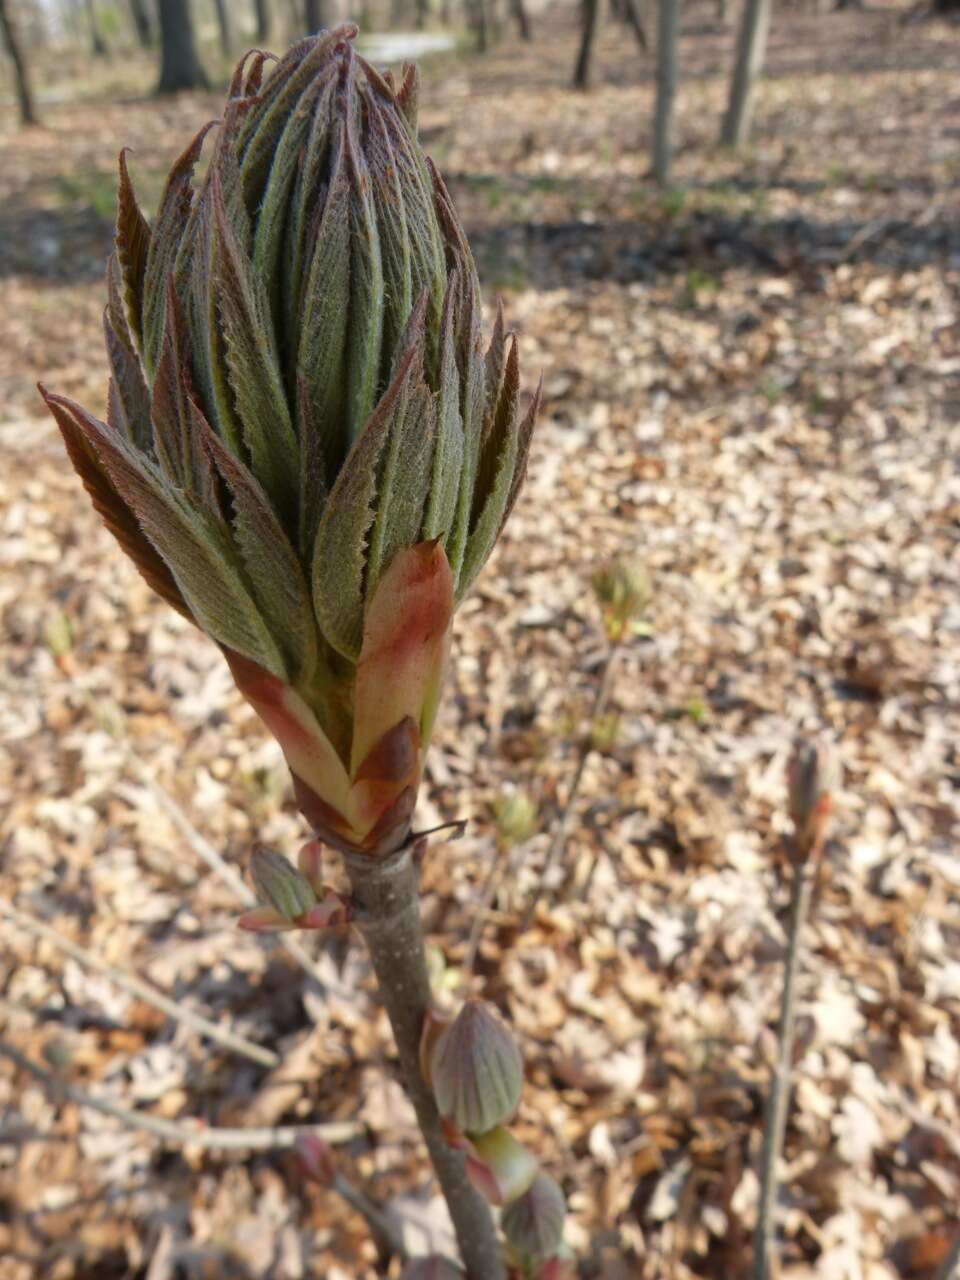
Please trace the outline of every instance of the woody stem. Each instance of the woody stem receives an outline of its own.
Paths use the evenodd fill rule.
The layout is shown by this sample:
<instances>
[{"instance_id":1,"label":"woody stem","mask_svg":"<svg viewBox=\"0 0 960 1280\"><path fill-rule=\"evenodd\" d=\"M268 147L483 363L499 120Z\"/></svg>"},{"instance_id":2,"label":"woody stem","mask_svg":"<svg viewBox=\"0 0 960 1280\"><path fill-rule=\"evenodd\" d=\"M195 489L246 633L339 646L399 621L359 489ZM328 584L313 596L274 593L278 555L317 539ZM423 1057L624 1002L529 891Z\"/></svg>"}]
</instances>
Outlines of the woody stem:
<instances>
[{"instance_id":1,"label":"woody stem","mask_svg":"<svg viewBox=\"0 0 960 1280\"><path fill-rule=\"evenodd\" d=\"M410 844L385 857L376 858L359 854L345 854L345 864L357 908L357 923L367 943L382 999L393 1030L405 1084L453 1222L463 1262L471 1280L505 1280L505 1271L491 1210L466 1177L464 1154L450 1147L444 1136L434 1096L421 1075L419 1060L421 1029L431 996L419 910L419 876Z\"/></svg>"}]
</instances>

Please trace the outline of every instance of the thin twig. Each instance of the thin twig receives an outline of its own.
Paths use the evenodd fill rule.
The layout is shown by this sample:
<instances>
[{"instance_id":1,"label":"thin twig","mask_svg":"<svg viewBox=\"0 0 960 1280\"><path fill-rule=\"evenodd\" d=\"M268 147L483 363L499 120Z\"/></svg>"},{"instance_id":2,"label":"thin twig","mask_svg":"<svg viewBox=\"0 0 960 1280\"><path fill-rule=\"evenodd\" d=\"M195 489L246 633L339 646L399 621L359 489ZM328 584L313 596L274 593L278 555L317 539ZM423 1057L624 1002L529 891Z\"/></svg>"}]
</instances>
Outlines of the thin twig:
<instances>
[{"instance_id":1,"label":"thin twig","mask_svg":"<svg viewBox=\"0 0 960 1280\"><path fill-rule=\"evenodd\" d=\"M56 947L84 966L106 976L116 985L157 1008L168 1016L236 1053L266 1067L276 1066L280 1060L276 1053L252 1042L240 1035L224 1028L172 999L135 975L117 969L99 956L73 942L49 926L29 916L0 899L0 913L26 932Z\"/></svg>"},{"instance_id":2,"label":"thin twig","mask_svg":"<svg viewBox=\"0 0 960 1280\"><path fill-rule=\"evenodd\" d=\"M141 769L137 769L139 777L196 855L232 890L245 906L252 907L257 905L256 896L236 870L227 863L213 845L200 834L177 803ZM277 940L316 983L322 991L326 991L326 983L317 965L305 949L295 938L281 934Z\"/></svg>"},{"instance_id":3,"label":"thin twig","mask_svg":"<svg viewBox=\"0 0 960 1280\"><path fill-rule=\"evenodd\" d=\"M937 1274L935 1280L960 1280L960 1237L958 1237L954 1245Z\"/></svg>"},{"instance_id":4,"label":"thin twig","mask_svg":"<svg viewBox=\"0 0 960 1280\"><path fill-rule=\"evenodd\" d=\"M334 1178L331 1188L366 1221L375 1243L386 1252L406 1262L408 1255L401 1231L380 1207L363 1191L337 1172Z\"/></svg>"},{"instance_id":5,"label":"thin twig","mask_svg":"<svg viewBox=\"0 0 960 1280\"><path fill-rule=\"evenodd\" d=\"M802 931L809 914L816 874L817 858L795 862L790 907L787 948L778 1032L778 1052L765 1116L762 1161L762 1178L754 1250L754 1280L768 1280L776 1249L776 1209L778 1190L778 1167L783 1147L790 1097L796 1009L796 981L799 969Z\"/></svg>"},{"instance_id":6,"label":"thin twig","mask_svg":"<svg viewBox=\"0 0 960 1280\"><path fill-rule=\"evenodd\" d=\"M206 1126L202 1121L180 1123L129 1109L105 1099L95 1097L67 1081L62 1080L38 1065L4 1040L0 1039L0 1053L42 1083L52 1100L66 1098L78 1105L94 1110L120 1121L129 1127L147 1132L172 1144L222 1150L266 1150L292 1147L303 1135L312 1134L331 1144L349 1141L362 1131L359 1125L347 1121L314 1125L253 1128L227 1128Z\"/></svg>"},{"instance_id":7,"label":"thin twig","mask_svg":"<svg viewBox=\"0 0 960 1280\"><path fill-rule=\"evenodd\" d=\"M612 677L622 646L618 643L612 643L609 648L596 690L589 720L588 730L581 743L578 761L566 800L554 830L549 848L532 896L521 919L520 931L524 932L528 928L553 866L565 845L575 805L584 776L586 763L593 748L593 732L595 724L603 713L612 687Z\"/></svg>"}]
</instances>

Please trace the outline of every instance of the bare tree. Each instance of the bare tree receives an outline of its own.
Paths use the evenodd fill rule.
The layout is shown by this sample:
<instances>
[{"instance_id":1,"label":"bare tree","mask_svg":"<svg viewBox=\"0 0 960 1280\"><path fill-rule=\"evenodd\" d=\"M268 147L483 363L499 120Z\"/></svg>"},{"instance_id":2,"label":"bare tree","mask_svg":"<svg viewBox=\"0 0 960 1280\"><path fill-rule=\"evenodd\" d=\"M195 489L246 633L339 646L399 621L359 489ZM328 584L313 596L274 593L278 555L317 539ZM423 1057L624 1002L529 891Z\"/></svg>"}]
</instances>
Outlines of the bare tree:
<instances>
[{"instance_id":1,"label":"bare tree","mask_svg":"<svg viewBox=\"0 0 960 1280\"><path fill-rule=\"evenodd\" d=\"M594 44L599 23L600 7L599 0L582 0L582 34L573 76L573 86L581 90L587 90L590 85Z\"/></svg>"},{"instance_id":2,"label":"bare tree","mask_svg":"<svg viewBox=\"0 0 960 1280\"><path fill-rule=\"evenodd\" d=\"M263 44L269 40L271 27L271 14L268 0L254 0L254 6L256 21L256 39L258 43Z\"/></svg>"},{"instance_id":3,"label":"bare tree","mask_svg":"<svg viewBox=\"0 0 960 1280\"><path fill-rule=\"evenodd\" d=\"M90 33L92 54L96 57L103 57L108 55L108 47L99 25L98 17L94 0L86 0L86 8Z\"/></svg>"},{"instance_id":4,"label":"bare tree","mask_svg":"<svg viewBox=\"0 0 960 1280\"><path fill-rule=\"evenodd\" d=\"M622 15L624 20L632 29L642 50L647 51L649 47L646 30L640 9L639 0L622 0Z\"/></svg>"},{"instance_id":5,"label":"bare tree","mask_svg":"<svg viewBox=\"0 0 960 1280\"><path fill-rule=\"evenodd\" d=\"M658 184L665 185L669 178L672 156L672 137L677 78L677 51L680 5L680 0L659 0L656 80L657 86L653 149L653 174Z\"/></svg>"},{"instance_id":6,"label":"bare tree","mask_svg":"<svg viewBox=\"0 0 960 1280\"><path fill-rule=\"evenodd\" d=\"M27 64L22 50L16 25L8 0L0 0L0 33L4 45L13 65L21 122L25 125L37 125L39 121L36 112Z\"/></svg>"},{"instance_id":7,"label":"bare tree","mask_svg":"<svg viewBox=\"0 0 960 1280\"><path fill-rule=\"evenodd\" d=\"M473 28L478 52L486 52L490 43L490 28L488 6L487 0L467 0L468 19Z\"/></svg>"},{"instance_id":8,"label":"bare tree","mask_svg":"<svg viewBox=\"0 0 960 1280\"><path fill-rule=\"evenodd\" d=\"M532 38L531 26L526 8L525 0L511 0L511 12L517 24L519 35L525 41L530 41Z\"/></svg>"},{"instance_id":9,"label":"bare tree","mask_svg":"<svg viewBox=\"0 0 960 1280\"><path fill-rule=\"evenodd\" d=\"M219 31L222 51L226 57L230 57L233 50L233 36L231 18L226 0L214 0L215 8Z\"/></svg>"},{"instance_id":10,"label":"bare tree","mask_svg":"<svg viewBox=\"0 0 960 1280\"><path fill-rule=\"evenodd\" d=\"M151 48L153 41L153 30L149 12L144 0L129 0L130 12L139 43L144 48Z\"/></svg>"},{"instance_id":11,"label":"bare tree","mask_svg":"<svg viewBox=\"0 0 960 1280\"><path fill-rule=\"evenodd\" d=\"M181 90L208 87L208 80L197 54L189 0L158 0L158 10L161 44L161 69L157 92L163 94L177 92Z\"/></svg>"},{"instance_id":12,"label":"bare tree","mask_svg":"<svg viewBox=\"0 0 960 1280\"><path fill-rule=\"evenodd\" d=\"M755 87L764 65L772 8L772 0L746 0L738 36L735 67L731 81L728 103L721 130L721 143L736 148L744 143L749 134L752 118Z\"/></svg>"},{"instance_id":13,"label":"bare tree","mask_svg":"<svg viewBox=\"0 0 960 1280\"><path fill-rule=\"evenodd\" d=\"M312 34L322 29L330 29L333 25L333 21L330 0L304 0L304 17L307 34Z\"/></svg>"}]
</instances>

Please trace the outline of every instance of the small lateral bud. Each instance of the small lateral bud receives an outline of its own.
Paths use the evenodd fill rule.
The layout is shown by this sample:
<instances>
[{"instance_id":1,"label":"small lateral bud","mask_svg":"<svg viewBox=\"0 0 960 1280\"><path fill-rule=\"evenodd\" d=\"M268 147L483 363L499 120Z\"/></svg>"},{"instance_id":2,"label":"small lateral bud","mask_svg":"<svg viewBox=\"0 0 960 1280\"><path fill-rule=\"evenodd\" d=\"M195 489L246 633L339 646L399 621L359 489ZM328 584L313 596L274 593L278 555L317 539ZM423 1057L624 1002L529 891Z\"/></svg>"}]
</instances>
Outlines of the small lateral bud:
<instances>
[{"instance_id":1,"label":"small lateral bud","mask_svg":"<svg viewBox=\"0 0 960 1280\"><path fill-rule=\"evenodd\" d=\"M537 1177L538 1167L536 1158L505 1129L499 1127L489 1132L476 1136L471 1141L466 1163L466 1171L477 1190L495 1205L505 1205L523 1195Z\"/></svg>"},{"instance_id":2,"label":"small lateral bud","mask_svg":"<svg viewBox=\"0 0 960 1280\"><path fill-rule=\"evenodd\" d=\"M648 575L638 562L627 557L618 557L593 574L593 588L602 612L605 630L611 643L620 643L629 633L642 634L646 629L644 617L652 599L652 589Z\"/></svg>"},{"instance_id":3,"label":"small lateral bud","mask_svg":"<svg viewBox=\"0 0 960 1280\"><path fill-rule=\"evenodd\" d=\"M314 1134L307 1133L297 1138L295 1149L304 1175L312 1181L328 1189L333 1186L336 1176L336 1165L333 1151L329 1144Z\"/></svg>"},{"instance_id":4,"label":"small lateral bud","mask_svg":"<svg viewBox=\"0 0 960 1280\"><path fill-rule=\"evenodd\" d=\"M530 837L536 829L538 814L537 804L525 790L503 791L493 803L493 814L499 836L504 845L511 846L521 843Z\"/></svg>"},{"instance_id":5,"label":"small lateral bud","mask_svg":"<svg viewBox=\"0 0 960 1280\"><path fill-rule=\"evenodd\" d=\"M251 932L275 932L296 929L323 929L348 922L347 903L318 880L314 883L278 851L261 848L255 851L251 859L250 873L260 906L243 914L238 921L240 927ZM319 874L319 864L313 865L313 851L305 859L301 850L301 866L305 862L310 872Z\"/></svg>"},{"instance_id":6,"label":"small lateral bud","mask_svg":"<svg viewBox=\"0 0 960 1280\"><path fill-rule=\"evenodd\" d=\"M834 748L826 740L812 741L800 738L796 741L787 769L788 800L790 815L795 827L798 856L806 857L821 845L826 833L827 822L832 811L835 792L839 788L840 770Z\"/></svg>"},{"instance_id":7,"label":"small lateral bud","mask_svg":"<svg viewBox=\"0 0 960 1280\"><path fill-rule=\"evenodd\" d=\"M511 1034L498 1017L481 1001L471 1000L466 1002L455 1019L437 1038L430 1062L430 1076L440 1114L465 1134L483 1134L512 1118L519 1103L523 1081L523 1066L521 1054Z\"/></svg>"},{"instance_id":8,"label":"small lateral bud","mask_svg":"<svg viewBox=\"0 0 960 1280\"><path fill-rule=\"evenodd\" d=\"M462 1269L446 1259L438 1255L415 1259L411 1261L402 1273L401 1280L466 1280L466 1274Z\"/></svg>"},{"instance_id":9,"label":"small lateral bud","mask_svg":"<svg viewBox=\"0 0 960 1280\"><path fill-rule=\"evenodd\" d=\"M539 1172L526 1192L508 1205L502 1215L501 1226L511 1247L521 1264L525 1266L553 1258L561 1243L566 1209L562 1191L556 1182L547 1174Z\"/></svg>"}]
</instances>

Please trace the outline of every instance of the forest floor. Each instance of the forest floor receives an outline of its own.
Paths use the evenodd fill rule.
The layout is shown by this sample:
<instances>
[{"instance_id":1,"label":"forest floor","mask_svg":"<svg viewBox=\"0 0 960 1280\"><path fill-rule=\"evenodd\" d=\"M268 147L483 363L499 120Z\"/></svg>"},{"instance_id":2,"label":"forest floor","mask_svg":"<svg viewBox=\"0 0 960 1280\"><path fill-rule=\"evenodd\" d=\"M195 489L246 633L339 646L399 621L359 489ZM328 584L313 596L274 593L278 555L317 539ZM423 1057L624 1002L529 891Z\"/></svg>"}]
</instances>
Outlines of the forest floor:
<instances>
[{"instance_id":1,"label":"forest floor","mask_svg":"<svg viewBox=\"0 0 960 1280\"><path fill-rule=\"evenodd\" d=\"M572 19L543 17L530 47L509 36L485 58L445 57L427 65L422 131L462 210L490 298L502 293L529 389L543 369L546 400L525 492L496 556L459 616L454 662L424 791L420 825L468 815L468 835L433 852L424 869L424 917L453 984L496 1001L522 1040L528 1075L517 1131L564 1186L580 1276L616 1280L748 1276L762 1119L782 963L786 901L784 763L797 732L835 737L845 773L800 984L801 1020L781 1219L784 1280L930 1280L960 1229L960 480L960 223L960 45L956 28L882 9L824 15L777 12L752 145L737 159L715 146L734 36L713 23L713 8L689 8L682 37L675 186L662 193L647 178L654 70L621 29L602 32L591 94L568 89L576 39ZM159 102L141 95L151 67L119 57L106 68L60 68L42 129L17 134L10 109L0 127L0 899L283 1056L274 1070L229 1054L0 918L0 1039L49 1072L96 1095L162 1117L227 1125L339 1122L343 1170L404 1216L413 1248L443 1230L360 945L317 948L318 983L305 981L281 948L236 932L236 896L202 864L176 813L241 870L256 839L292 852L303 837L278 754L234 691L215 648L154 598L99 525L37 400L37 378L99 411L105 380L100 325L116 151L125 143L149 206L172 157L219 107L215 94ZM290 1154L173 1150L68 1101L0 1058L0 1280L238 1277L365 1279L380 1274L362 1221L325 1191L303 1185ZM519 930L582 740L605 649L589 584L598 562L618 551L638 555L653 582L649 632L621 655L612 695L619 722L590 757L559 875L545 885L530 929ZM536 797L542 815L486 928L473 977L459 969L495 848L491 804L513 786Z\"/></svg>"}]
</instances>

